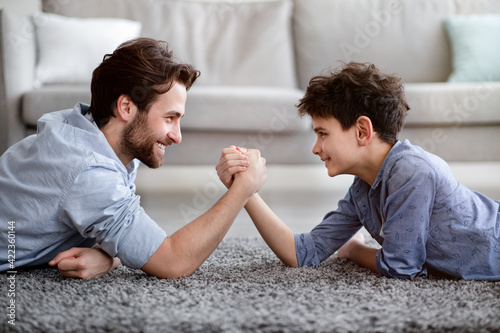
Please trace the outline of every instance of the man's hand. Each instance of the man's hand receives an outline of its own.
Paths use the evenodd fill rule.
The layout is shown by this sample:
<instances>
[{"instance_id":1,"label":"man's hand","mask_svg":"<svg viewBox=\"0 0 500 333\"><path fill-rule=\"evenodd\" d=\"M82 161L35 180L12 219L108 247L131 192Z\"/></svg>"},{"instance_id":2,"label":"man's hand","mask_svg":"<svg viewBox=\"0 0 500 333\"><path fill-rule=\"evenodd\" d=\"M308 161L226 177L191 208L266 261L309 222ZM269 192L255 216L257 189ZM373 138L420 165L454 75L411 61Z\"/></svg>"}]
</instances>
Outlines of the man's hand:
<instances>
[{"instance_id":1,"label":"man's hand","mask_svg":"<svg viewBox=\"0 0 500 333\"><path fill-rule=\"evenodd\" d=\"M255 149L249 149L231 146L230 147L223 149L219 162L216 167L217 173L222 183L228 188L233 184L235 177L237 177L241 174L242 178L246 178L251 184L256 185L254 191L257 192L263 185L267 178L267 171L265 167L266 159L262 158L259 151Z\"/></svg>"},{"instance_id":2,"label":"man's hand","mask_svg":"<svg viewBox=\"0 0 500 333\"><path fill-rule=\"evenodd\" d=\"M243 153L247 158L249 163L244 172L239 172L233 175L233 182L243 183L245 188L248 188L250 192L249 195L256 193L260 190L266 181L267 177L266 160L262 158L259 150L253 149L249 149Z\"/></svg>"},{"instance_id":3,"label":"man's hand","mask_svg":"<svg viewBox=\"0 0 500 333\"><path fill-rule=\"evenodd\" d=\"M234 175L239 172L242 172L246 170L250 163L247 155L244 154L248 151L244 148L230 146L230 147L223 149L219 162L216 166L217 173L222 183L228 188L232 185L234 179Z\"/></svg>"},{"instance_id":4,"label":"man's hand","mask_svg":"<svg viewBox=\"0 0 500 333\"><path fill-rule=\"evenodd\" d=\"M76 248L76 247L60 253L52 260L49 263L50 266L57 266L61 274L66 277L88 279L99 277L104 275L121 264L120 258L112 258L100 248Z\"/></svg>"}]
</instances>

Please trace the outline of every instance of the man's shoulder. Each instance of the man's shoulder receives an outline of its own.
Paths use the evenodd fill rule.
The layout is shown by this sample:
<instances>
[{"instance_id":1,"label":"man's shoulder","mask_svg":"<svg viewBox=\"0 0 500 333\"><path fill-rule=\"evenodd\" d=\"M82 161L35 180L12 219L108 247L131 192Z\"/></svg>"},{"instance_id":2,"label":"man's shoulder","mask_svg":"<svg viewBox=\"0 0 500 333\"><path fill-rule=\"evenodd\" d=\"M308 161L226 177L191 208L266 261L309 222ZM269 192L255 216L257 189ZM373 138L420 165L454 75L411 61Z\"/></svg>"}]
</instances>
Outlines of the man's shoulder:
<instances>
[{"instance_id":1,"label":"man's shoulder","mask_svg":"<svg viewBox=\"0 0 500 333\"><path fill-rule=\"evenodd\" d=\"M88 129L93 128L97 128L91 117L87 116L89 108L87 104L82 103L78 103L71 109L67 109L56 111L46 113L39 118L37 122L37 132L44 132L46 125L57 126L64 126L69 125L75 127L83 127Z\"/></svg>"},{"instance_id":2,"label":"man's shoulder","mask_svg":"<svg viewBox=\"0 0 500 333\"><path fill-rule=\"evenodd\" d=\"M51 160L69 167L88 164L92 162L98 164L114 166L112 168L120 168L120 162L118 158L102 132L96 125L91 116L87 113L88 109L88 105L79 103L72 109L65 110L49 113L40 118L38 125L38 132L32 144L38 147L37 152L42 153L43 156L50 156Z\"/></svg>"}]
</instances>

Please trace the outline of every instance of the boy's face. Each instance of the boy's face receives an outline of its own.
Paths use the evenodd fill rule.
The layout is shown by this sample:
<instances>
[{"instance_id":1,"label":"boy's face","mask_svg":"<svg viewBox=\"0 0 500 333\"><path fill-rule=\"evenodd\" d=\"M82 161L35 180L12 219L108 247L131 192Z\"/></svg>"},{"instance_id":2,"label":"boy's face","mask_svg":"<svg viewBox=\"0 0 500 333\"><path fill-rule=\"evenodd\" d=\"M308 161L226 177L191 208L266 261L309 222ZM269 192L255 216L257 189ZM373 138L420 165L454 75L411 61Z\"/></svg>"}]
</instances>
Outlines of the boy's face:
<instances>
[{"instance_id":1,"label":"boy's face","mask_svg":"<svg viewBox=\"0 0 500 333\"><path fill-rule=\"evenodd\" d=\"M122 134L122 149L127 150L130 155L139 160L151 168L157 168L163 164L163 158L166 147L173 143L177 144L181 142L180 118L184 115L187 95L186 89L184 85L176 83L169 91L159 96L147 113L137 113L131 123L127 125Z\"/></svg>"},{"instance_id":2,"label":"boy's face","mask_svg":"<svg viewBox=\"0 0 500 333\"><path fill-rule=\"evenodd\" d=\"M336 118L312 118L313 127L317 137L312 153L318 155L324 163L330 177L342 174L356 174L356 170L359 162L357 158L358 146L358 142L356 138L356 127L354 126L344 131L340 123Z\"/></svg>"}]
</instances>

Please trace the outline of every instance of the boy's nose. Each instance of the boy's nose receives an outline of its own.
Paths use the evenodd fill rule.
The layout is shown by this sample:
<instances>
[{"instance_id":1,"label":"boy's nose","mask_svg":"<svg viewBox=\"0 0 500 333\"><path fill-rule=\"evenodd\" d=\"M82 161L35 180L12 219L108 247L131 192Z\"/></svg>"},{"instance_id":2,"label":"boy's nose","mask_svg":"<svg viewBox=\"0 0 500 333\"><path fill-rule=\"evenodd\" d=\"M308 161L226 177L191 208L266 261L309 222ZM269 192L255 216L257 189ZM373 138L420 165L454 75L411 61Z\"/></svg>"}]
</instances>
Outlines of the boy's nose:
<instances>
[{"instance_id":1,"label":"boy's nose","mask_svg":"<svg viewBox=\"0 0 500 333\"><path fill-rule=\"evenodd\" d=\"M321 153L321 149L319 144L317 140L316 143L314 145L312 149L312 153L316 155L319 155Z\"/></svg>"}]
</instances>

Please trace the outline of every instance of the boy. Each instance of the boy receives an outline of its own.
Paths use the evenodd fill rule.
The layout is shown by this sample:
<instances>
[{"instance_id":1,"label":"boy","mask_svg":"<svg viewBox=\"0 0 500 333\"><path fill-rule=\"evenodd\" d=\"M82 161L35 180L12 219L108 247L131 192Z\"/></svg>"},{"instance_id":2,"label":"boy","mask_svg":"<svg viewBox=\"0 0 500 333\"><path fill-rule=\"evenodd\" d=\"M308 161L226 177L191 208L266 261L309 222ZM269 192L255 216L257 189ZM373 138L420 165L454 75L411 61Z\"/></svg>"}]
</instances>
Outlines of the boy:
<instances>
[{"instance_id":1,"label":"boy","mask_svg":"<svg viewBox=\"0 0 500 333\"><path fill-rule=\"evenodd\" d=\"M339 257L353 260L363 266L388 277L404 279L427 276L429 270L464 279L500 280L500 203L468 189L457 181L444 161L407 141L399 142L397 138L409 109L401 79L383 73L370 64L349 63L342 69L329 75L313 77L298 107L300 115L310 115L317 138L313 151L325 164L330 178L343 173L357 176L344 199L339 202L337 210L328 213L322 222L309 233L295 234L276 216L258 195L254 194L245 207L266 243L285 264L295 267L317 265L338 250ZM239 161L244 161L244 150L231 147L224 150L217 168L221 181L229 187L233 174L244 169ZM356 233L363 225L381 246L379 250L365 246L363 236Z\"/></svg>"}]
</instances>

